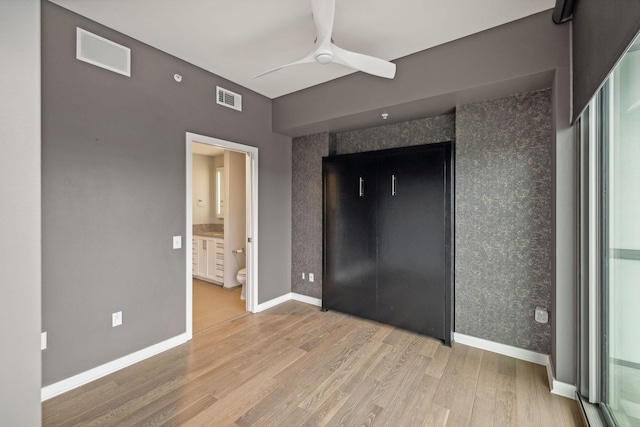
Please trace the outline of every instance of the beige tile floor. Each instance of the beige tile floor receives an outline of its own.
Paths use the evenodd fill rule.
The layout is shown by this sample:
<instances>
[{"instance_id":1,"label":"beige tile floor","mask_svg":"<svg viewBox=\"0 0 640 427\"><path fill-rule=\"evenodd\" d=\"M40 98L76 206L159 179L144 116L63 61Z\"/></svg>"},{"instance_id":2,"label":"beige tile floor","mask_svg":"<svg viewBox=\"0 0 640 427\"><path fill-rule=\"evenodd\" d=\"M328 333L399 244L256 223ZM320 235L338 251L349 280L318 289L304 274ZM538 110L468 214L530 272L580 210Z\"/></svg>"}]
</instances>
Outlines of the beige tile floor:
<instances>
[{"instance_id":1,"label":"beige tile floor","mask_svg":"<svg viewBox=\"0 0 640 427\"><path fill-rule=\"evenodd\" d=\"M245 301L240 299L241 287L230 290L226 289L221 286L196 279L193 279L193 333L195 334L226 321L246 313Z\"/></svg>"}]
</instances>

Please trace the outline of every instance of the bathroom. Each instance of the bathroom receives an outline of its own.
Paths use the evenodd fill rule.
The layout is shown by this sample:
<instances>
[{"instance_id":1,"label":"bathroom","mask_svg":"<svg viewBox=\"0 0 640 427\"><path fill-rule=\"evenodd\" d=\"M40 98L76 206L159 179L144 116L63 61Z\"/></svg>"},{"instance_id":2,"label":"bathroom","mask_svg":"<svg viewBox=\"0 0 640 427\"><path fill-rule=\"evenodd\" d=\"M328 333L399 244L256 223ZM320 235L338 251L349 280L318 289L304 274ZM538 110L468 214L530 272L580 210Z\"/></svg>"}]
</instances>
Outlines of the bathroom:
<instances>
[{"instance_id":1,"label":"bathroom","mask_svg":"<svg viewBox=\"0 0 640 427\"><path fill-rule=\"evenodd\" d=\"M245 313L246 254L245 250L246 234L246 154L194 142L192 146L192 213L193 229L192 252L193 302L193 332L196 333Z\"/></svg>"}]
</instances>

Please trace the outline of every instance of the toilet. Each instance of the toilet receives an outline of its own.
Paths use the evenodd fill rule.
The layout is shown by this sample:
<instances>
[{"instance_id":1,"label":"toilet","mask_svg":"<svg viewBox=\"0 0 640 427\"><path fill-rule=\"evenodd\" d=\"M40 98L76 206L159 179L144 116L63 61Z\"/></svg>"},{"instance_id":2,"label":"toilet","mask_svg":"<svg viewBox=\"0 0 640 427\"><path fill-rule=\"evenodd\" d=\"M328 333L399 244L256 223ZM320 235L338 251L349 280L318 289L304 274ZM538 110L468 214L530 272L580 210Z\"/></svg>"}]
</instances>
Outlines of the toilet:
<instances>
[{"instance_id":1,"label":"toilet","mask_svg":"<svg viewBox=\"0 0 640 427\"><path fill-rule=\"evenodd\" d=\"M245 291L246 277L246 268L241 268L237 274L236 279L240 285L242 285L241 295L241 299L244 300L246 297Z\"/></svg>"}]
</instances>

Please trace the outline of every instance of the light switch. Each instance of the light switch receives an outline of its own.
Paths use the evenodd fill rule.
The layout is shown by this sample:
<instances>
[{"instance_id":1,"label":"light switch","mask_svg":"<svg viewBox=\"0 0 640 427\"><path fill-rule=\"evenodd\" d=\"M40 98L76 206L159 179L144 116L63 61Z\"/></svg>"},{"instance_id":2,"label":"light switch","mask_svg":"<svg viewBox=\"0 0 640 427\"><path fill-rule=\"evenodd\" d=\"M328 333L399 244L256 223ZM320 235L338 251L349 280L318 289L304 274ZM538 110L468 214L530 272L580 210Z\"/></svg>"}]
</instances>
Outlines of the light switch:
<instances>
[{"instance_id":1,"label":"light switch","mask_svg":"<svg viewBox=\"0 0 640 427\"><path fill-rule=\"evenodd\" d=\"M180 249L182 246L181 240L181 236L173 236L173 249Z\"/></svg>"}]
</instances>

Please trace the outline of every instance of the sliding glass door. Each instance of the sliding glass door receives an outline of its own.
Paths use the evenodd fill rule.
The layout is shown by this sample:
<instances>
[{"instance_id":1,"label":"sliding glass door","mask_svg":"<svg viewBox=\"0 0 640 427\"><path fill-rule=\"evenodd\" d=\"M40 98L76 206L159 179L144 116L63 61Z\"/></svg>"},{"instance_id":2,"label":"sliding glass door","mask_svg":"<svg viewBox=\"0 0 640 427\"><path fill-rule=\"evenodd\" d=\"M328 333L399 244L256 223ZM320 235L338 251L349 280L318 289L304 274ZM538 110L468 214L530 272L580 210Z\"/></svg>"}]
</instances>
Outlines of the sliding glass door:
<instances>
[{"instance_id":1,"label":"sliding glass door","mask_svg":"<svg viewBox=\"0 0 640 427\"><path fill-rule=\"evenodd\" d=\"M605 124L602 137L602 302L602 395L602 401L617 424L623 426L640 426L640 51L633 48L625 55L610 77L603 102L605 113L601 119Z\"/></svg>"},{"instance_id":2,"label":"sliding glass door","mask_svg":"<svg viewBox=\"0 0 640 427\"><path fill-rule=\"evenodd\" d=\"M608 79L576 123L580 150L580 229L579 233L580 257L579 273L580 281L577 298L579 330L578 337L578 392L588 417L601 415L609 425L640 427L640 41L636 40L620 61Z\"/></svg>"}]
</instances>

